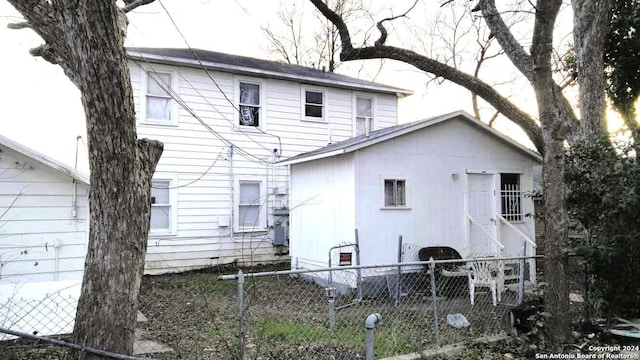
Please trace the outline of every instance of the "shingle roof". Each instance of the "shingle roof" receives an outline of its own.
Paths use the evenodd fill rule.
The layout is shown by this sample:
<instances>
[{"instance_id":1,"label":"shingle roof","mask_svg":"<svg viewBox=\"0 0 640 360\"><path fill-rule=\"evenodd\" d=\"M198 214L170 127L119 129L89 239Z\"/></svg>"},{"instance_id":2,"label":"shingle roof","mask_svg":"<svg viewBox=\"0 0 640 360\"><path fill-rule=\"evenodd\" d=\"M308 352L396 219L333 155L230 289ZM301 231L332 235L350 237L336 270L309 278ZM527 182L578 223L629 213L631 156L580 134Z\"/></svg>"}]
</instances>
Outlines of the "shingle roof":
<instances>
[{"instance_id":1,"label":"shingle roof","mask_svg":"<svg viewBox=\"0 0 640 360\"><path fill-rule=\"evenodd\" d=\"M361 135L339 142L331 144L321 148L294 156L278 162L280 165L285 165L304 162L308 161L348 153L366 147L436 124L445 121L458 118L468 121L486 131L537 161L542 162L541 156L536 152L527 148L476 119L462 110L455 112L413 122L385 128L371 132L369 135Z\"/></svg>"},{"instance_id":2,"label":"shingle roof","mask_svg":"<svg viewBox=\"0 0 640 360\"><path fill-rule=\"evenodd\" d=\"M316 84L368 90L386 93L393 93L400 96L411 95L412 91L355 78L308 67L291 64L217 52L199 49L169 48L149 48L131 47L126 49L130 58L147 62L187 65L200 67L199 61L208 69L253 75L294 80Z\"/></svg>"}]
</instances>

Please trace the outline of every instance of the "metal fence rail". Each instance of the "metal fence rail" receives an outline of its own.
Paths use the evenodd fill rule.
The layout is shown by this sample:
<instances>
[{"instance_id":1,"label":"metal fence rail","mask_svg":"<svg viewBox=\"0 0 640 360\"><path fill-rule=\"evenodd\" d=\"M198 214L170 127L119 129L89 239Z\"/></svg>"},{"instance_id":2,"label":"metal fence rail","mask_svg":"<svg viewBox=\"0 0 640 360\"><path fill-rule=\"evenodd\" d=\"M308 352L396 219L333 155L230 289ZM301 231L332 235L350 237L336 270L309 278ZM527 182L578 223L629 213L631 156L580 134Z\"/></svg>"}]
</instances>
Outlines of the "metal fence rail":
<instances>
[{"instance_id":1,"label":"metal fence rail","mask_svg":"<svg viewBox=\"0 0 640 360\"><path fill-rule=\"evenodd\" d=\"M328 268L253 272L247 269L221 275L220 268L195 272L144 277L141 290L134 356L157 359L303 359L330 358L334 359L381 358L424 351L500 333L510 329L509 311L520 302L532 299L536 285L531 280L544 281L541 257L488 258L422 262L406 261L415 258L410 245L400 244L397 252L402 262L377 265L339 266L339 258ZM64 358L56 341L69 342L75 306L66 306L76 300L65 293L49 292L45 299L24 301L16 296L0 301L0 320L4 333L21 338L0 340L0 351L11 358L29 359ZM588 299L584 291L585 276L579 259L572 258L570 264L571 281L572 319L589 315ZM472 292L470 285L471 264L484 263L495 281L495 306L491 285L476 282ZM38 329L50 329L46 341ZM365 327L365 319L383 320L368 323L370 328ZM62 328L47 327L59 322Z\"/></svg>"},{"instance_id":2,"label":"metal fence rail","mask_svg":"<svg viewBox=\"0 0 640 360\"><path fill-rule=\"evenodd\" d=\"M376 357L384 357L417 352L482 336L495 334L505 329L505 320L510 309L525 299L525 288L528 293L535 284L528 283L532 270L529 265L536 257L496 258L491 257L482 259L400 263L380 265L335 267L318 269L239 274L219 276L220 280L237 280L239 311L239 358L269 357L279 353L284 358L322 358L351 359L365 356L365 330L362 325L365 318L374 313L379 313L383 321L376 329L374 345ZM499 284L494 285L498 300L494 306L490 288L479 282L475 285L473 306L470 295L470 277L479 276L471 270L473 262L486 264ZM355 270L362 276L359 282L354 280Z\"/></svg>"}]
</instances>

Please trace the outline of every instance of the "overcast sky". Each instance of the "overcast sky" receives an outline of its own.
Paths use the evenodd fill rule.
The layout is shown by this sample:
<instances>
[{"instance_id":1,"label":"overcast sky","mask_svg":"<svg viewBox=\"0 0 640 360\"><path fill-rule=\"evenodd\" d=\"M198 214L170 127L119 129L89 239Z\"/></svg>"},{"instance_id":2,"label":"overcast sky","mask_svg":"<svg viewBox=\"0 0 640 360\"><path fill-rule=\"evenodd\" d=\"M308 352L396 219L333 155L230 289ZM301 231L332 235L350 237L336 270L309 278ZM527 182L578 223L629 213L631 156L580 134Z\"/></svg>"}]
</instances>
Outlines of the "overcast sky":
<instances>
[{"instance_id":1,"label":"overcast sky","mask_svg":"<svg viewBox=\"0 0 640 360\"><path fill-rule=\"evenodd\" d=\"M0 134L28 146L53 158L73 166L75 157L76 137L81 136L86 139L85 121L78 91L66 78L60 68L28 54L28 49L39 45L42 41L30 30L8 30L6 24L20 19L20 15L4 0L0 0L0 46L3 54L0 58ZM276 15L280 0L189 0L162 0L192 47L256 57L269 58L262 26L276 26L278 22ZM407 122L461 109L471 112L468 92L450 84L425 87L427 77L403 64L385 61L381 71L374 81L412 90L415 94L400 102L399 122ZM172 47L187 47L157 2L140 8L129 15L130 21L127 46ZM526 144L527 140L517 128L503 124L499 130ZM350 64L339 71L352 75L357 75L348 71L360 68L358 64ZM426 14L426 10L413 14L413 20ZM79 168L87 173L86 161L81 161ZM405 6L413 1L398 0L397 4ZM82 160L86 149L81 141L80 151ZM380 62L372 61L368 68L377 68ZM300 6L307 0L291 0ZM530 111L536 108L532 98ZM380 0L371 0L375 4L381 4ZM364 77L373 75L365 72Z\"/></svg>"}]
</instances>

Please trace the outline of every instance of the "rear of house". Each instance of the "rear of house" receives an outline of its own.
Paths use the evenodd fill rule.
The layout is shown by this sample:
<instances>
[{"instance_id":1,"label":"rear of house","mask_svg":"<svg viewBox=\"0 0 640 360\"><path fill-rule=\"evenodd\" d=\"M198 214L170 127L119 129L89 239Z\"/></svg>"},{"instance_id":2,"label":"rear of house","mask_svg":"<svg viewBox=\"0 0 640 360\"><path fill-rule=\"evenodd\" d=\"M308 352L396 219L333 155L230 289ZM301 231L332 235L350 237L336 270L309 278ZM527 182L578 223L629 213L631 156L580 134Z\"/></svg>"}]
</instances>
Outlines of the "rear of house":
<instances>
[{"instance_id":1,"label":"rear of house","mask_svg":"<svg viewBox=\"0 0 640 360\"><path fill-rule=\"evenodd\" d=\"M149 273L175 272L229 263L250 264L286 260L288 212L290 206L288 169L276 166L274 162L367 132L396 125L398 98L411 93L404 90L305 67L195 49L198 57L189 49L137 49L129 49L131 75L137 114L138 136L161 140L164 144L164 151L154 174L152 194L152 216L145 271Z\"/></svg>"},{"instance_id":2,"label":"rear of house","mask_svg":"<svg viewBox=\"0 0 640 360\"><path fill-rule=\"evenodd\" d=\"M512 256L534 253L535 239L532 201L523 194L533 189L532 170L541 160L537 154L517 144L464 113L458 112L428 120L385 129L286 160L291 167L291 204L301 204L291 210L291 254L293 267L310 268L327 266L331 247L355 242L354 233L357 228L361 264L394 263L398 261L398 239L402 234L404 247L401 261L409 262L431 257Z\"/></svg>"}]
</instances>

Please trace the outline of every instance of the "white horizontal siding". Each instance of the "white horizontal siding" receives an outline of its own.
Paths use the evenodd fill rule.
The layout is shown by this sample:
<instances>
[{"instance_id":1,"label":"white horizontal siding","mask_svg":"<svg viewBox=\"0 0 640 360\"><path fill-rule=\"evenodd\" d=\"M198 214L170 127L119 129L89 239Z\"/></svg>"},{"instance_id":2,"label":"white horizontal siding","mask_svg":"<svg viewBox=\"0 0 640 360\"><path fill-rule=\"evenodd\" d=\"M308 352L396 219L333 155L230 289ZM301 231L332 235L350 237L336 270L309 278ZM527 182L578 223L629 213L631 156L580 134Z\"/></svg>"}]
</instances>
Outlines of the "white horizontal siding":
<instances>
[{"instance_id":1,"label":"white horizontal siding","mask_svg":"<svg viewBox=\"0 0 640 360\"><path fill-rule=\"evenodd\" d=\"M0 282L20 283L69 279L81 279L83 271L87 237L88 205L88 186L81 183L74 185L72 178L10 149L1 148L0 159L0 237L0 261L2 265L0 272ZM74 215L74 189L76 206Z\"/></svg>"},{"instance_id":2,"label":"white horizontal siding","mask_svg":"<svg viewBox=\"0 0 640 360\"><path fill-rule=\"evenodd\" d=\"M184 109L179 110L178 126L162 126L146 124L138 118L138 136L156 139L164 143L164 152L156 169L157 173L175 175L178 181L177 198L177 232L171 236L151 236L146 271L152 273L189 269L236 261L247 262L246 254L241 254L247 243L237 240L250 238L237 234L231 239L232 226L218 226L220 218L231 216L233 202L231 184L245 176L258 176L267 188L267 194L272 194L274 186L288 191L288 169L269 166L255 158L271 162L274 149L282 150L281 159L326 146L331 132L331 142L349 139L353 133L353 91L326 87L312 87L326 92L326 123L302 121L302 89L306 86L296 82L271 79L259 79L264 87L261 103L263 110L261 119L262 129L272 135L278 135L279 139L251 128L237 129L238 115L234 104L228 103L236 98L236 77L232 74L210 71L208 76L202 69L152 65L156 71L176 71L179 97L216 133L211 132ZM382 100L376 102L375 116L382 118L376 127L395 125L396 99L393 95L381 95ZM136 108L140 108L143 87L140 65L130 62ZM263 261L276 260L270 236L261 240L253 258ZM265 202L267 214L272 214L272 208L288 205L288 196L269 196ZM232 161L232 177L229 174L231 163L229 158L228 143L219 137L232 142L235 148ZM268 224L273 224L273 216L268 216ZM206 172L202 179L189 184ZM214 78L220 89L214 84L209 75ZM248 151L249 157L240 150Z\"/></svg>"}]
</instances>

